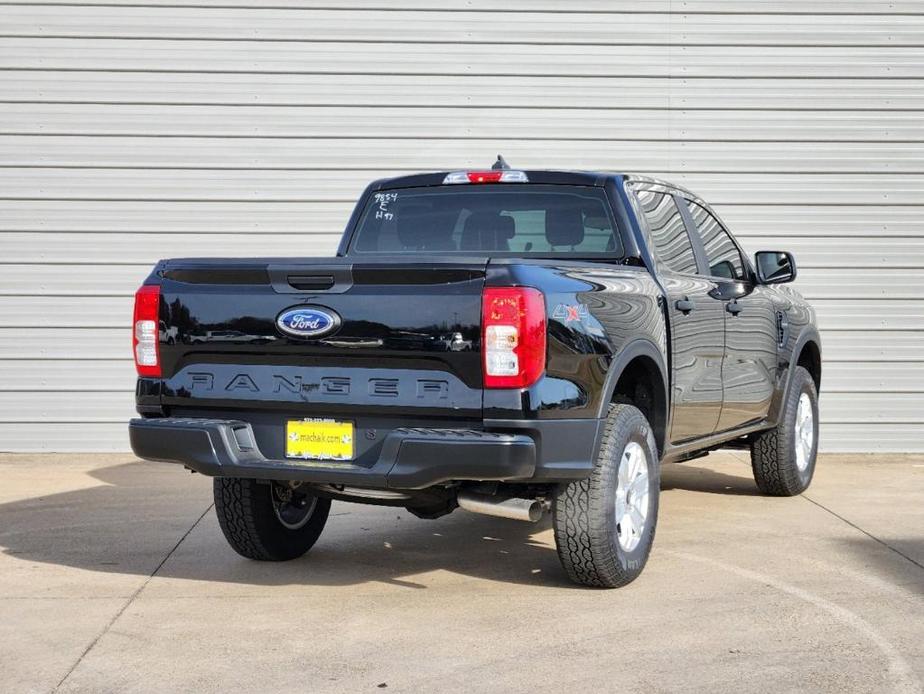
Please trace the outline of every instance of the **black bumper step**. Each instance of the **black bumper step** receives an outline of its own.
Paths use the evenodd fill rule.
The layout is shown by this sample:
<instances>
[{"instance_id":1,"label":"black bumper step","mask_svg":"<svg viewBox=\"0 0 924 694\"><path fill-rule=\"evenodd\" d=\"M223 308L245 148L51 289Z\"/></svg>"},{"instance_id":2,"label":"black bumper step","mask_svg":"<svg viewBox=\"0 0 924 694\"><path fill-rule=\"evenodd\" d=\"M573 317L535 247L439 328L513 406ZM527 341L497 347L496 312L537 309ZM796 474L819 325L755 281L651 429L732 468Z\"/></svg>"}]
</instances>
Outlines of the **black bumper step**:
<instances>
[{"instance_id":1,"label":"black bumper step","mask_svg":"<svg viewBox=\"0 0 924 694\"><path fill-rule=\"evenodd\" d=\"M147 418L131 420L129 426L131 446L138 458L177 463L208 476L242 477L403 489L420 489L457 480L498 481L529 480L536 471L536 442L526 434L497 433L466 429L399 428L387 434L377 461L369 467L339 462L265 458L260 451L250 424L245 421L190 418Z\"/></svg>"}]
</instances>

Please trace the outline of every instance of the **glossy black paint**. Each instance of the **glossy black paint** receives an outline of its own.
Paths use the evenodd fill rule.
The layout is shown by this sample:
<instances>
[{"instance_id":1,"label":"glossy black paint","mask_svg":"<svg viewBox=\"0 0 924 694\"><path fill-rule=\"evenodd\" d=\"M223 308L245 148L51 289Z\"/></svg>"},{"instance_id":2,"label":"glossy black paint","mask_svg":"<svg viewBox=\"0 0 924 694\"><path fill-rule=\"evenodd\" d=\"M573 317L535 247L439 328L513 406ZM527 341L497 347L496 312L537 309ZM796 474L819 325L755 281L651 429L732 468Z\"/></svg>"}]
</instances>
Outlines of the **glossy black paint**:
<instances>
[{"instance_id":1,"label":"glossy black paint","mask_svg":"<svg viewBox=\"0 0 924 694\"><path fill-rule=\"evenodd\" d=\"M527 171L530 182L601 186L607 193L626 254L606 262L588 262L558 254L527 260L510 253L453 258L421 254L357 259L347 256L350 238L368 196L381 189L442 184L445 173L415 175L371 183L358 202L335 258L187 259L161 261L146 282L161 285L161 379L138 379L137 402L141 415L199 417L249 422L263 454L279 458L285 419L318 416L348 418L357 422L358 453L365 462L379 460L387 433L403 426L529 431L542 464L544 422L588 422L576 447L587 460L562 462L560 478L547 466L541 479L553 481L587 473L600 419L626 376L646 364L649 387L662 393L647 404L665 459L677 458L774 425L793 367L808 343L820 348L813 311L790 286L760 284L750 262L743 280L711 276L688 211L682 215L696 251L697 271L683 275L661 262L634 192L642 187L711 208L686 190L647 178L593 173ZM535 385L521 390L481 389L481 294L484 286L529 286L541 289L546 301L548 340L546 373ZM279 313L302 304L330 310L342 319L336 330L316 340L289 336L275 327ZM545 439L550 457L566 461L561 442Z\"/></svg>"},{"instance_id":2,"label":"glossy black paint","mask_svg":"<svg viewBox=\"0 0 924 694\"><path fill-rule=\"evenodd\" d=\"M798 361L800 352L789 339L803 335L820 349L814 311L795 290L782 284L768 285L759 282L754 267L739 248L746 276L741 280L712 276L704 248L687 205L692 202L708 210L728 232L728 228L706 202L683 188L645 177L626 177L630 200L634 190L653 190L672 195L679 205L696 259L697 271L689 274L676 273L654 256L654 275L669 297L668 317L673 360L671 367L671 445L666 452L668 458L717 444L775 424L793 363ZM643 245L653 250L648 224L636 201L631 201L644 236ZM687 298L695 303L695 310L687 313L676 308L676 300ZM780 325L785 325L785 339L780 340ZM699 313L701 317L695 323L689 319Z\"/></svg>"}]
</instances>

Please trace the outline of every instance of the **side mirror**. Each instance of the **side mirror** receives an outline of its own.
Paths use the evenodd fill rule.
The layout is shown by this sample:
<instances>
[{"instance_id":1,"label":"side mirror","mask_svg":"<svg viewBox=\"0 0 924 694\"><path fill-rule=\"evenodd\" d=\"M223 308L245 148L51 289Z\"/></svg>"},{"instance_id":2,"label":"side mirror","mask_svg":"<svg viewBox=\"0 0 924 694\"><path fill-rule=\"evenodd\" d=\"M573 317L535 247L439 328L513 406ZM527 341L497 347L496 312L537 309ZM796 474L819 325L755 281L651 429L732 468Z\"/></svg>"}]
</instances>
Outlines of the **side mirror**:
<instances>
[{"instance_id":1,"label":"side mirror","mask_svg":"<svg viewBox=\"0 0 924 694\"><path fill-rule=\"evenodd\" d=\"M794 258L791 253L783 251L760 251L755 254L755 261L758 280L761 284L779 284L791 282L796 278L797 272Z\"/></svg>"}]
</instances>

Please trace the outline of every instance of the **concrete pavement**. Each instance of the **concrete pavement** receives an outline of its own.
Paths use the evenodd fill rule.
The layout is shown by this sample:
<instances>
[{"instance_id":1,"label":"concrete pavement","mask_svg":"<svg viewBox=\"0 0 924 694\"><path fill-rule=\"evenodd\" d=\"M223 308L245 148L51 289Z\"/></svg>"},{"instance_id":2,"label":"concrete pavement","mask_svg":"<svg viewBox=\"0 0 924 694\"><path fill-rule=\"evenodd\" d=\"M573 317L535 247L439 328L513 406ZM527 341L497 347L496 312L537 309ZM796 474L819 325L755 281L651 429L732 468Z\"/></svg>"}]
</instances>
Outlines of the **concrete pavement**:
<instances>
[{"instance_id":1,"label":"concrete pavement","mask_svg":"<svg viewBox=\"0 0 924 694\"><path fill-rule=\"evenodd\" d=\"M924 456L825 456L808 493L797 499L759 497L742 454L726 453L664 469L659 529L652 557L641 579L617 592L571 587L559 567L548 522L532 525L457 512L436 521L420 521L404 511L336 503L320 543L303 559L283 564L261 564L241 559L226 546L211 510L211 481L171 465L135 462L129 455L0 456L0 692L111 691L509 692L812 691L921 692L924 679Z\"/></svg>"}]
</instances>

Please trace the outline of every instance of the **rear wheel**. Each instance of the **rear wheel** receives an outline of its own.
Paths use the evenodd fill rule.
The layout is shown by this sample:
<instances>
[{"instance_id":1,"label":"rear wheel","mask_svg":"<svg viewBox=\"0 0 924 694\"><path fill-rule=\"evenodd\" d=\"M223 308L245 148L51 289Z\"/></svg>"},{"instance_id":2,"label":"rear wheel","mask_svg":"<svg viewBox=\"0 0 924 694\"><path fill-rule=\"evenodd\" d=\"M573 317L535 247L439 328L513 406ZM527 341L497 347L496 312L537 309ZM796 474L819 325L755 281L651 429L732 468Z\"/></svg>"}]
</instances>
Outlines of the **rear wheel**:
<instances>
[{"instance_id":1,"label":"rear wheel","mask_svg":"<svg viewBox=\"0 0 924 694\"><path fill-rule=\"evenodd\" d=\"M325 526L331 504L330 500L304 493L284 483L238 478L214 478L213 485L216 515L225 538L235 551L247 558L265 561L284 561L302 556L314 545Z\"/></svg>"},{"instance_id":2,"label":"rear wheel","mask_svg":"<svg viewBox=\"0 0 924 694\"><path fill-rule=\"evenodd\" d=\"M655 535L659 498L659 458L651 428L641 411L631 405L617 404L610 407L600 448L590 478L560 485L553 507L555 539L560 560L569 577L577 583L589 586L613 588L628 584L640 575L647 561Z\"/></svg>"},{"instance_id":3,"label":"rear wheel","mask_svg":"<svg viewBox=\"0 0 924 694\"><path fill-rule=\"evenodd\" d=\"M765 494L776 496L793 496L801 493L809 486L814 472L818 441L818 410L817 393L813 379L807 370L802 367L795 367L795 373L783 407L777 427L762 433L753 440L751 447L752 470L759 489Z\"/></svg>"}]
</instances>

